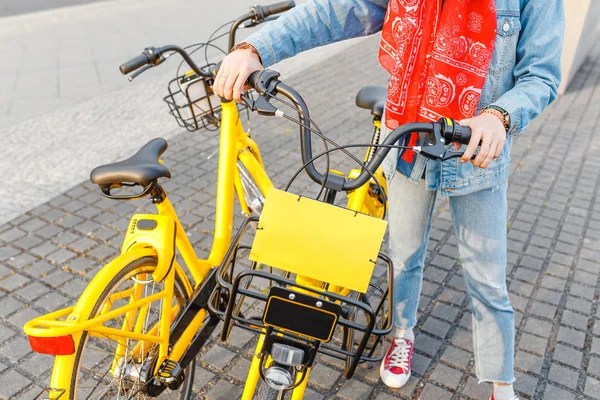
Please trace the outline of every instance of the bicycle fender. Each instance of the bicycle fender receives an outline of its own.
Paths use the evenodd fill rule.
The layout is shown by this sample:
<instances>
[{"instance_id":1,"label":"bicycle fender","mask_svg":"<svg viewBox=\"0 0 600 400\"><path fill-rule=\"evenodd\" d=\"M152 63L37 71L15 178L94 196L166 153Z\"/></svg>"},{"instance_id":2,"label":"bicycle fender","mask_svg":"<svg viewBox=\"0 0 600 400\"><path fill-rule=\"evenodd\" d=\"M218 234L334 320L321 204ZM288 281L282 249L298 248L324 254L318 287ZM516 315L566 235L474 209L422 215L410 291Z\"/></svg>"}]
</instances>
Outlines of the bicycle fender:
<instances>
[{"instance_id":1,"label":"bicycle fender","mask_svg":"<svg viewBox=\"0 0 600 400\"><path fill-rule=\"evenodd\" d=\"M135 214L131 219L122 248L122 254L137 249L150 247L155 250L158 258L158 264L156 269L152 276L154 281L159 282L165 278L173 266L175 260L176 238L176 223L174 219L166 216L151 214Z\"/></svg>"}]
</instances>

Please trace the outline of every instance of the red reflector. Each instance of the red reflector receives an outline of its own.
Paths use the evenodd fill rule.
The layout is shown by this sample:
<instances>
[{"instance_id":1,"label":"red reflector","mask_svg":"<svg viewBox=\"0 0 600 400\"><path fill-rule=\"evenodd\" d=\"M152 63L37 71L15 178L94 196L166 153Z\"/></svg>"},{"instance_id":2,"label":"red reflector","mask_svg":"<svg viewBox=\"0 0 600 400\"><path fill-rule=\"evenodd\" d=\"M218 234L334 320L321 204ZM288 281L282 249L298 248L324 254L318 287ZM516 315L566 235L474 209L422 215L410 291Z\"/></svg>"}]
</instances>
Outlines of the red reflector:
<instances>
[{"instance_id":1,"label":"red reflector","mask_svg":"<svg viewBox=\"0 0 600 400\"><path fill-rule=\"evenodd\" d=\"M70 355L75 353L74 343L72 338L69 334L68 336L50 337L39 337L29 336L30 345L33 351L43 354L58 355Z\"/></svg>"}]
</instances>

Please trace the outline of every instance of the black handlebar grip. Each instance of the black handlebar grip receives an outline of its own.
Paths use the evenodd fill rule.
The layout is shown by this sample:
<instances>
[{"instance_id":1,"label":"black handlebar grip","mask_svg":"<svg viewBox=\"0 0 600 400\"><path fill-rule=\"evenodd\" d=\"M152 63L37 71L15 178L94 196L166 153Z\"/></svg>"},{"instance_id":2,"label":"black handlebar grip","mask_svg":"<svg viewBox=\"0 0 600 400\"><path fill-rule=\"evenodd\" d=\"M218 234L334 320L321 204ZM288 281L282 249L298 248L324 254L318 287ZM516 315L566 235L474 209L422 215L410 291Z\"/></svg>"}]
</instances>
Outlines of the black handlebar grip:
<instances>
[{"instance_id":1,"label":"black handlebar grip","mask_svg":"<svg viewBox=\"0 0 600 400\"><path fill-rule=\"evenodd\" d=\"M460 133L456 135L458 140L455 140L462 144L468 144L471 138L471 134L472 132L470 127L460 125L458 126L457 127L457 131L460 131Z\"/></svg>"},{"instance_id":2,"label":"black handlebar grip","mask_svg":"<svg viewBox=\"0 0 600 400\"><path fill-rule=\"evenodd\" d=\"M134 58L123 64L119 67L121 73L125 75L149 63L149 59L147 55L143 53L143 54L139 55Z\"/></svg>"},{"instance_id":3,"label":"black handlebar grip","mask_svg":"<svg viewBox=\"0 0 600 400\"><path fill-rule=\"evenodd\" d=\"M289 10L295 7L295 0L289 0L291 1L286 1L262 7L262 11L265 18L271 15L278 14Z\"/></svg>"},{"instance_id":4,"label":"black handlebar grip","mask_svg":"<svg viewBox=\"0 0 600 400\"><path fill-rule=\"evenodd\" d=\"M246 84L253 89L257 90L257 85L259 77L262 71L259 70L252 73L250 75L247 80Z\"/></svg>"}]
</instances>

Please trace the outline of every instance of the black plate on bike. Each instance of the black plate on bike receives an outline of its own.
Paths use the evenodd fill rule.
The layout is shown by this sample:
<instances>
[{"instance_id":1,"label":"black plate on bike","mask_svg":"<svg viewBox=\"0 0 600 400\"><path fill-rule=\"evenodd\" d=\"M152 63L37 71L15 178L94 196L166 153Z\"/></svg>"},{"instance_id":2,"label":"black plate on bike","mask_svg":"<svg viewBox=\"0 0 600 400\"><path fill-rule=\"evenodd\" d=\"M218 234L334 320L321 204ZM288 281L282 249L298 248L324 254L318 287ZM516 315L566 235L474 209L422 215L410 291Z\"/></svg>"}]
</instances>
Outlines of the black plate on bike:
<instances>
[{"instance_id":1,"label":"black plate on bike","mask_svg":"<svg viewBox=\"0 0 600 400\"><path fill-rule=\"evenodd\" d=\"M337 304L316 297L303 294L279 287L271 287L263 319L265 325L281 329L327 343L331 338L336 324L341 312L341 307Z\"/></svg>"}]
</instances>

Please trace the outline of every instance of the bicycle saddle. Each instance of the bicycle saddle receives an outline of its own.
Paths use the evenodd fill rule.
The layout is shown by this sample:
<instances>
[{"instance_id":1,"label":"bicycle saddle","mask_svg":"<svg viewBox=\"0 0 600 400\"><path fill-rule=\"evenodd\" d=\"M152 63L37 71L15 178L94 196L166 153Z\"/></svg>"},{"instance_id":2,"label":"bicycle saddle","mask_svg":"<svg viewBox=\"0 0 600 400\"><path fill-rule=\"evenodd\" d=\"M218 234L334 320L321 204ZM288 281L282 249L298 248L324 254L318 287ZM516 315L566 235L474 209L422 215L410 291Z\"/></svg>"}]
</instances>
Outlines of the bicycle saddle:
<instances>
[{"instance_id":1,"label":"bicycle saddle","mask_svg":"<svg viewBox=\"0 0 600 400\"><path fill-rule=\"evenodd\" d=\"M384 110L387 97L387 88L379 86L371 85L361 88L356 97L356 104L358 107L371 110L372 115L376 116L381 118Z\"/></svg>"},{"instance_id":2,"label":"bicycle saddle","mask_svg":"<svg viewBox=\"0 0 600 400\"><path fill-rule=\"evenodd\" d=\"M166 140L162 138L157 138L150 141L131 157L125 160L110 164L100 166L96 168L91 172L90 177L91 182L104 187L126 183L133 183L145 186L161 177L171 178L171 172L158 161L161 154L167 149L168 145Z\"/></svg>"}]
</instances>

